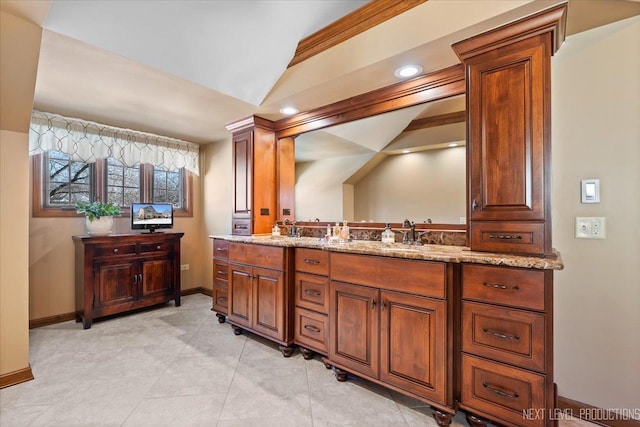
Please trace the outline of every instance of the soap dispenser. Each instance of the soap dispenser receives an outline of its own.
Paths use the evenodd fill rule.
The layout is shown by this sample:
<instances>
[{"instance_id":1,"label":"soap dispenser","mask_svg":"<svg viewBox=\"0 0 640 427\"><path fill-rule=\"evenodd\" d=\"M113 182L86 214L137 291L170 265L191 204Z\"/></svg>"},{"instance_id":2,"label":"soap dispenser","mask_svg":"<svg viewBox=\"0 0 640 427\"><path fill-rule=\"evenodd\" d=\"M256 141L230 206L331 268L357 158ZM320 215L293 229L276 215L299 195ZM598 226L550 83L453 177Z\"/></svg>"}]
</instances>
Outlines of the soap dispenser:
<instances>
[{"instance_id":1,"label":"soap dispenser","mask_svg":"<svg viewBox=\"0 0 640 427\"><path fill-rule=\"evenodd\" d=\"M390 224L388 223L387 222L385 230L383 231L381 236L381 240L383 244L390 244L395 242L395 236L394 234L391 230Z\"/></svg>"},{"instance_id":2,"label":"soap dispenser","mask_svg":"<svg viewBox=\"0 0 640 427\"><path fill-rule=\"evenodd\" d=\"M348 224L346 220L344 220L343 223L343 225L340 231L340 240L345 242L349 240L349 236L350 232Z\"/></svg>"},{"instance_id":3,"label":"soap dispenser","mask_svg":"<svg viewBox=\"0 0 640 427\"><path fill-rule=\"evenodd\" d=\"M280 236L280 229L276 221L272 229L272 236Z\"/></svg>"}]
</instances>

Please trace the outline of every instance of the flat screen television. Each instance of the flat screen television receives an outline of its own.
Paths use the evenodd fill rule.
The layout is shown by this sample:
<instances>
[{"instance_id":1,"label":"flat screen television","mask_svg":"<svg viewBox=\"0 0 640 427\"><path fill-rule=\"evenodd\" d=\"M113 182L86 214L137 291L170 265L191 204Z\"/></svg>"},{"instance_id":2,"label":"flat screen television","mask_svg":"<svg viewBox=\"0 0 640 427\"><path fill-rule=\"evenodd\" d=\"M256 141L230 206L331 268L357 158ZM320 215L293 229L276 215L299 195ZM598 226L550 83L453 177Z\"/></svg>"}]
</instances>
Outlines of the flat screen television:
<instances>
[{"instance_id":1,"label":"flat screen television","mask_svg":"<svg viewBox=\"0 0 640 427\"><path fill-rule=\"evenodd\" d=\"M173 227L173 206L170 204L154 203L133 203L131 206L131 230L147 230L151 233L158 229L167 229Z\"/></svg>"}]
</instances>

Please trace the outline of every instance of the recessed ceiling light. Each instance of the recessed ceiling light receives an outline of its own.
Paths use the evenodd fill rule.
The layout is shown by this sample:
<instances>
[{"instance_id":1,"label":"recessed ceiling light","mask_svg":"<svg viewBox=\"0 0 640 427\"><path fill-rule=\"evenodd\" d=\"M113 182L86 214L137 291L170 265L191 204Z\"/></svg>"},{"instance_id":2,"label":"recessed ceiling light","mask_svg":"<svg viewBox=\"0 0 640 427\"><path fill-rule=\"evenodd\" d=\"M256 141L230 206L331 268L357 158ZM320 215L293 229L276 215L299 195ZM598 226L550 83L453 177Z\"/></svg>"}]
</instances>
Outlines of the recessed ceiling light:
<instances>
[{"instance_id":1,"label":"recessed ceiling light","mask_svg":"<svg viewBox=\"0 0 640 427\"><path fill-rule=\"evenodd\" d=\"M458 144L454 142L450 143L447 145L450 147L454 147L458 146Z\"/></svg>"},{"instance_id":2,"label":"recessed ceiling light","mask_svg":"<svg viewBox=\"0 0 640 427\"><path fill-rule=\"evenodd\" d=\"M422 72L423 70L421 66L412 64L410 65L406 65L396 69L395 73L394 73L396 77L402 78L406 78L414 76Z\"/></svg>"},{"instance_id":3,"label":"recessed ceiling light","mask_svg":"<svg viewBox=\"0 0 640 427\"><path fill-rule=\"evenodd\" d=\"M287 115L291 115L295 114L299 112L299 110L293 107L284 107L279 110L280 112L281 113Z\"/></svg>"},{"instance_id":4,"label":"recessed ceiling light","mask_svg":"<svg viewBox=\"0 0 640 427\"><path fill-rule=\"evenodd\" d=\"M405 149L401 151L403 152L401 153L405 154L410 153L410 150L409 149Z\"/></svg>"}]
</instances>

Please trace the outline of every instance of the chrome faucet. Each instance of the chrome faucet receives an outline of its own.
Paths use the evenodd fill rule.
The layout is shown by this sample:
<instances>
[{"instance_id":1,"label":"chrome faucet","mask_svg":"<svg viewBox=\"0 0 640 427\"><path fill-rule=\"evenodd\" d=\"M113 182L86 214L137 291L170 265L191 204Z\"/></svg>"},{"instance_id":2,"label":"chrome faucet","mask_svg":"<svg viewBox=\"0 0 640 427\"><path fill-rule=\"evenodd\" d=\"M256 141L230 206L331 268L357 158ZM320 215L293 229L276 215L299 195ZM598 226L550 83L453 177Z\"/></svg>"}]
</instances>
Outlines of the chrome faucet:
<instances>
[{"instance_id":1,"label":"chrome faucet","mask_svg":"<svg viewBox=\"0 0 640 427\"><path fill-rule=\"evenodd\" d=\"M403 231L403 238L402 242L405 244L413 244L416 240L415 223L411 222L407 219L405 219L403 223L403 227L405 228L409 227L409 231Z\"/></svg>"}]
</instances>

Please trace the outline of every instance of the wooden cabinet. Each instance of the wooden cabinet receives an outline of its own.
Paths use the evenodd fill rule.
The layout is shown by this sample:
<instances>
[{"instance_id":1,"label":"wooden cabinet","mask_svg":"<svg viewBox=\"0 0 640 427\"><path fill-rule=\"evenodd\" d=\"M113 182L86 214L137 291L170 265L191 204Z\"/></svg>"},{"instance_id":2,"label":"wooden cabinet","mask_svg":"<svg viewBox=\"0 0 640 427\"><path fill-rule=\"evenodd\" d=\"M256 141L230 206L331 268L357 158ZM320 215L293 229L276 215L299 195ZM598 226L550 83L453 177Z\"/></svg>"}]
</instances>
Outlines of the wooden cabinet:
<instances>
[{"instance_id":1,"label":"wooden cabinet","mask_svg":"<svg viewBox=\"0 0 640 427\"><path fill-rule=\"evenodd\" d=\"M233 151L233 190L232 234L239 235L250 235L270 232L272 226L277 218L277 175L276 171L277 151L275 135L272 122L256 116L252 116L227 126L232 133Z\"/></svg>"},{"instance_id":2,"label":"wooden cabinet","mask_svg":"<svg viewBox=\"0 0 640 427\"><path fill-rule=\"evenodd\" d=\"M76 298L76 318L82 321L85 329L90 328L94 318L106 316L166 302L174 298L176 306L180 306L180 240L184 233L155 233L151 234L140 234L97 236L74 236L76 273L75 274Z\"/></svg>"},{"instance_id":3,"label":"wooden cabinet","mask_svg":"<svg viewBox=\"0 0 640 427\"><path fill-rule=\"evenodd\" d=\"M221 239L213 239L213 275L212 304L212 310L215 311L219 322L224 324L228 310L228 242Z\"/></svg>"},{"instance_id":4,"label":"wooden cabinet","mask_svg":"<svg viewBox=\"0 0 640 427\"><path fill-rule=\"evenodd\" d=\"M324 355L328 354L329 323L328 319L329 303L329 252L317 249L295 248L295 280L294 339L296 344L300 345L301 351L305 359L311 359L314 351Z\"/></svg>"},{"instance_id":5,"label":"wooden cabinet","mask_svg":"<svg viewBox=\"0 0 640 427\"><path fill-rule=\"evenodd\" d=\"M290 283L291 259L290 251L285 248L230 242L228 248L229 253L228 272L228 320L232 325L236 334L240 334L244 328L280 344L280 349L286 357L292 355L293 332L292 324L293 288Z\"/></svg>"},{"instance_id":6,"label":"wooden cabinet","mask_svg":"<svg viewBox=\"0 0 640 427\"><path fill-rule=\"evenodd\" d=\"M550 180L551 169L550 156L551 55L558 49L563 40L566 5L559 5L527 18L454 44L452 47L466 68L467 103L469 226L469 242L472 250L543 255L552 255L551 239Z\"/></svg>"},{"instance_id":7,"label":"wooden cabinet","mask_svg":"<svg viewBox=\"0 0 640 427\"><path fill-rule=\"evenodd\" d=\"M475 419L479 416L505 424L521 426L552 426L554 421L547 416L555 406L553 378L552 271L516 268L462 264L462 341L460 407L474 414ZM528 419L523 416L526 410L534 410L546 416Z\"/></svg>"},{"instance_id":8,"label":"wooden cabinet","mask_svg":"<svg viewBox=\"0 0 640 427\"><path fill-rule=\"evenodd\" d=\"M402 393L432 404L436 413L446 421L455 413L453 407L452 360L452 319L447 296L451 290L452 271L445 263L407 260L339 253L331 253L330 257L329 340L329 355L325 362L335 367L338 380L346 380L346 372L352 372Z\"/></svg>"}]
</instances>

